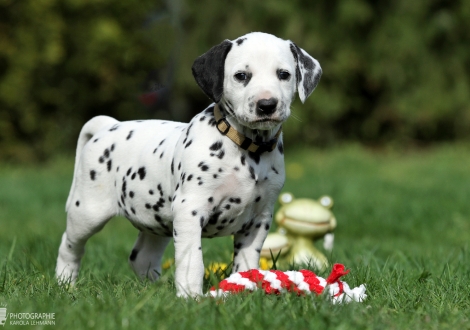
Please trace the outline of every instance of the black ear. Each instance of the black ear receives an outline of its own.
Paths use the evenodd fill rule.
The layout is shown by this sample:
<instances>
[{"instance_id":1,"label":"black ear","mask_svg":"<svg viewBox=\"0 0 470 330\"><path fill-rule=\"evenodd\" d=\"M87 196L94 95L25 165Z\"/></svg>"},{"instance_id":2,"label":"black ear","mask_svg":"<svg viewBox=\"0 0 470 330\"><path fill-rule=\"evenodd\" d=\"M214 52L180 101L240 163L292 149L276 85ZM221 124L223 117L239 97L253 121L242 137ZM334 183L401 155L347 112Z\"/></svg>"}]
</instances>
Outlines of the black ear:
<instances>
[{"instance_id":1,"label":"black ear","mask_svg":"<svg viewBox=\"0 0 470 330\"><path fill-rule=\"evenodd\" d=\"M298 47L295 43L291 42L290 47L292 53L294 57L297 64L296 70L297 88L302 103L304 103L306 99L313 91L316 87L320 79L322 72L319 62L302 49Z\"/></svg>"},{"instance_id":2,"label":"black ear","mask_svg":"<svg viewBox=\"0 0 470 330\"><path fill-rule=\"evenodd\" d=\"M223 93L224 69L225 61L226 57L232 46L232 42L230 40L226 40L221 43L213 47L207 52L196 59L192 67L192 73L197 83L207 96L209 96L215 103L219 102Z\"/></svg>"}]
</instances>

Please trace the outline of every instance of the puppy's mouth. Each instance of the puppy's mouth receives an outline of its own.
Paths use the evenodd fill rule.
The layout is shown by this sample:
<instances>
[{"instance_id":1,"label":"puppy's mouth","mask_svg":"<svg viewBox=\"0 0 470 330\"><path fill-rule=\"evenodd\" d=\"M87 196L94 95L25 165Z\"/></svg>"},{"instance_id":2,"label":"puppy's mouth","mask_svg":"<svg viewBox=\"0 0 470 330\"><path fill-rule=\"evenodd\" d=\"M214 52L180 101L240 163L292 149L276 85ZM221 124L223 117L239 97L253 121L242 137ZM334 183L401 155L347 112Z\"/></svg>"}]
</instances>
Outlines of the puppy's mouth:
<instances>
[{"instance_id":1,"label":"puppy's mouth","mask_svg":"<svg viewBox=\"0 0 470 330\"><path fill-rule=\"evenodd\" d=\"M259 118L261 119L257 119L253 122L258 123L273 123L278 124L283 122L279 119L271 118Z\"/></svg>"}]
</instances>

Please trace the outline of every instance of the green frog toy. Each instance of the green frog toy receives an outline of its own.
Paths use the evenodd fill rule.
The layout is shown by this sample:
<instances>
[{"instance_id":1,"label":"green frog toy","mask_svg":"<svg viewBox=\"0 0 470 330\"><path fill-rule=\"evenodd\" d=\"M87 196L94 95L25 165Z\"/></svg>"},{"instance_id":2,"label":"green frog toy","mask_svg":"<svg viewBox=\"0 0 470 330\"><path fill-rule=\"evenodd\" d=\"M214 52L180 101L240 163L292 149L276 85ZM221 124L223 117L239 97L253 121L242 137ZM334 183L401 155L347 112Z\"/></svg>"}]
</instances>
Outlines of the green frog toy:
<instances>
[{"instance_id":1,"label":"green frog toy","mask_svg":"<svg viewBox=\"0 0 470 330\"><path fill-rule=\"evenodd\" d=\"M332 232L336 226L336 220L331 210L333 203L332 197L324 196L317 200L303 198L295 199L291 193L284 193L280 195L279 200L281 207L275 216L275 220L278 225L278 229L276 233L269 234L264 243L260 256L268 259L276 258L279 254L278 265L287 266L293 263L300 264L310 264L321 270L325 269L328 265L328 261L324 254L317 249L314 245L314 241L324 237L324 248L330 251L333 247L334 236Z\"/></svg>"}]
</instances>

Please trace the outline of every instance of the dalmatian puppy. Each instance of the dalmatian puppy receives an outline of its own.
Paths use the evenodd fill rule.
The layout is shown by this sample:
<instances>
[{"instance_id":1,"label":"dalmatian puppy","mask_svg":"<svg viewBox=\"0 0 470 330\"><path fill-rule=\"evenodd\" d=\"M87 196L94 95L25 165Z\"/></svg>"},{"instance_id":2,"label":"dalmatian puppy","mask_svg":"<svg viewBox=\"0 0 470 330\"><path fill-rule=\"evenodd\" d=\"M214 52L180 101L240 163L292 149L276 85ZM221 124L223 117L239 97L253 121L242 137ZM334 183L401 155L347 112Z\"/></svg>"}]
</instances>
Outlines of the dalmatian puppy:
<instances>
[{"instance_id":1,"label":"dalmatian puppy","mask_svg":"<svg viewBox=\"0 0 470 330\"><path fill-rule=\"evenodd\" d=\"M72 187L66 204L67 225L60 244L55 276L62 282L72 282L76 280L87 240L101 229L114 216L123 215L140 231L129 258L129 263L138 276L154 281L160 276L162 255L170 239L174 238L176 272L175 277L177 296L201 296L204 270L200 239L234 235L233 273L258 268L260 250L271 226L274 204L285 180L281 126L290 114L290 107L297 89L302 103L313 92L320 78L322 70L318 62L295 44L268 34L258 32L248 34L233 41L225 40L195 60L192 71L197 84L214 103L193 118L189 124L169 121L153 120L120 122L107 116L97 116L85 124L79 136Z\"/></svg>"}]
</instances>

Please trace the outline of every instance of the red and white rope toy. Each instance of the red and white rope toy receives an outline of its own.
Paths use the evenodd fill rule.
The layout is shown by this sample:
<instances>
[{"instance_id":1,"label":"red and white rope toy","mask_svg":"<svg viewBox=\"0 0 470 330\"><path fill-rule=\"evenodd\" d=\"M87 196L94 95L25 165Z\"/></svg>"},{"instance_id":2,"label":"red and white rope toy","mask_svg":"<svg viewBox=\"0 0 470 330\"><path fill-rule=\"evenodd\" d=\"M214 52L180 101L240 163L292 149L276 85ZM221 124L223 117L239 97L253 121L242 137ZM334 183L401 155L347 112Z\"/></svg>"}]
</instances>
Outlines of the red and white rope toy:
<instances>
[{"instance_id":1,"label":"red and white rope toy","mask_svg":"<svg viewBox=\"0 0 470 330\"><path fill-rule=\"evenodd\" d=\"M209 294L214 297L224 297L232 293L238 293L246 290L253 291L258 289L262 289L268 294L279 294L287 292L294 292L299 295L315 293L319 295L324 293L334 304L339 303L347 303L351 301L361 302L365 300L367 296L365 293L366 289L364 283L358 287L351 289L347 283L339 280L343 276L349 273L342 264L334 264L332 271L326 280L318 276L313 272L308 270L288 271L271 270L267 271L254 269L248 271L231 274L230 276L219 283L218 288L211 287Z\"/></svg>"}]
</instances>

